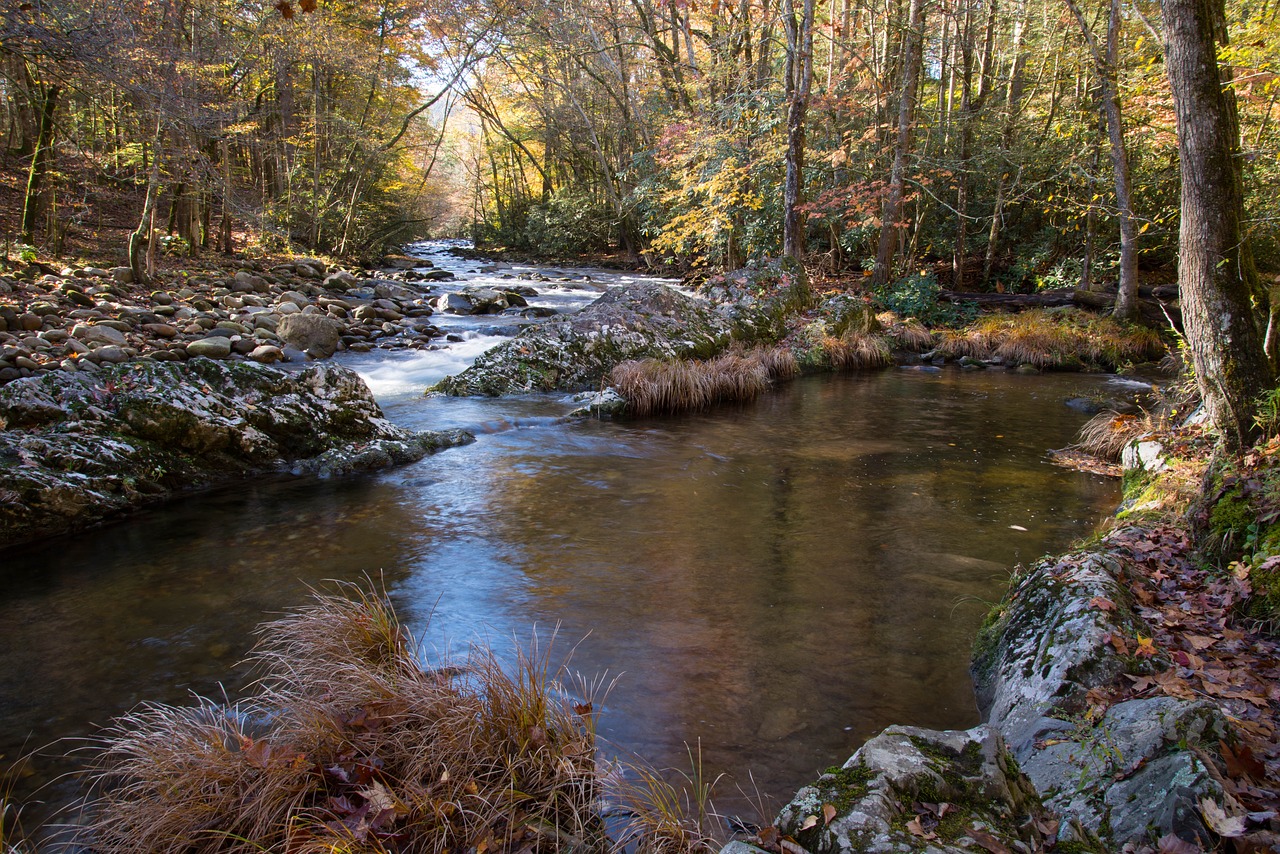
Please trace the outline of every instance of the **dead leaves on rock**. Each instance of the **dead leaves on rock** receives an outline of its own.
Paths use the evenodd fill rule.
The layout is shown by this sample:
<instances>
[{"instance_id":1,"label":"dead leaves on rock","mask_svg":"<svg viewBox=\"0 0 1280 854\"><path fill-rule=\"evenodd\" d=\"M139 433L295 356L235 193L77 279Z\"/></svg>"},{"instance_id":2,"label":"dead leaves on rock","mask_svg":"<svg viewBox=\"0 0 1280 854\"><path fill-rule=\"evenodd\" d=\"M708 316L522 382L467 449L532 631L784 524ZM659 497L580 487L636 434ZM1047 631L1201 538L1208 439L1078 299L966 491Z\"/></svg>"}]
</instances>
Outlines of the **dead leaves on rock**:
<instances>
[{"instance_id":1,"label":"dead leaves on rock","mask_svg":"<svg viewBox=\"0 0 1280 854\"><path fill-rule=\"evenodd\" d=\"M1238 573L1226 574L1211 571L1194 551L1186 531L1171 527L1132 527L1109 533L1106 544L1126 560L1134 613L1151 628L1151 636L1122 637L1115 633L1107 640L1119 654L1149 660L1157 668L1149 673L1127 674L1128 684L1090 698L1091 705L1107 705L1133 697L1162 694L1185 700L1214 701L1233 726L1237 738L1219 745L1222 762L1220 780L1230 805L1228 809L1210 800L1199 805L1204 824L1222 841L1221 850L1240 852L1267 851L1280 840L1280 745L1277 741L1277 722L1280 718L1280 643L1238 621L1239 606L1250 594L1247 578ZM1133 850L1174 854L1202 851L1199 846L1171 835L1159 841L1159 847ZM1089 605L1110 612L1115 603L1096 596Z\"/></svg>"}]
</instances>

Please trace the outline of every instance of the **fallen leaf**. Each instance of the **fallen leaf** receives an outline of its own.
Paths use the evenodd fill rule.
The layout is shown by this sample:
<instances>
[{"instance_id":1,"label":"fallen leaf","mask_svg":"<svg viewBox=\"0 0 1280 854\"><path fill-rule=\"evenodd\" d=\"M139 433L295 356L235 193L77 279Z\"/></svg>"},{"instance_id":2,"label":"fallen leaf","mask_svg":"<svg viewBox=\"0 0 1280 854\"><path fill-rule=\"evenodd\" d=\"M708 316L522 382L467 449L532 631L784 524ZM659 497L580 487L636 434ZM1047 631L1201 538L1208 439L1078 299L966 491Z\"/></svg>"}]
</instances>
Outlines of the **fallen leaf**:
<instances>
[{"instance_id":1,"label":"fallen leaf","mask_svg":"<svg viewBox=\"0 0 1280 854\"><path fill-rule=\"evenodd\" d=\"M1208 828L1220 836L1228 838L1238 837L1244 835L1246 822L1244 816L1228 816L1219 804L1207 797L1200 800L1201 813Z\"/></svg>"},{"instance_id":2,"label":"fallen leaf","mask_svg":"<svg viewBox=\"0 0 1280 854\"><path fill-rule=\"evenodd\" d=\"M918 816L907 822L906 827L909 832L918 837L928 840L934 840L938 838L937 834L929 831L926 831L922 825L920 816Z\"/></svg>"},{"instance_id":3,"label":"fallen leaf","mask_svg":"<svg viewBox=\"0 0 1280 854\"><path fill-rule=\"evenodd\" d=\"M837 808L831 804L824 804L822 809L824 821L825 824L829 824L834 820L838 813Z\"/></svg>"},{"instance_id":4,"label":"fallen leaf","mask_svg":"<svg viewBox=\"0 0 1280 854\"><path fill-rule=\"evenodd\" d=\"M1225 763L1228 776L1235 778L1250 778L1260 781L1266 778L1266 770L1264 764L1256 758L1248 745L1241 745L1237 748L1233 748L1224 741L1219 741L1220 751Z\"/></svg>"},{"instance_id":5,"label":"fallen leaf","mask_svg":"<svg viewBox=\"0 0 1280 854\"><path fill-rule=\"evenodd\" d=\"M1203 651L1217 642L1216 639L1200 635L1188 634L1183 636L1196 651Z\"/></svg>"},{"instance_id":6,"label":"fallen leaf","mask_svg":"<svg viewBox=\"0 0 1280 854\"><path fill-rule=\"evenodd\" d=\"M1202 854L1202 850L1199 846L1184 840L1172 833L1170 833L1160 839L1158 843L1158 850L1159 854Z\"/></svg>"},{"instance_id":7,"label":"fallen leaf","mask_svg":"<svg viewBox=\"0 0 1280 854\"><path fill-rule=\"evenodd\" d=\"M816 826L819 821L819 817L816 815L808 815L805 819L800 828L801 833L802 832Z\"/></svg>"},{"instance_id":8,"label":"fallen leaf","mask_svg":"<svg viewBox=\"0 0 1280 854\"><path fill-rule=\"evenodd\" d=\"M982 848L992 854L1011 854L1011 849L1005 845L989 833L979 828L971 828L964 833L971 838Z\"/></svg>"},{"instance_id":9,"label":"fallen leaf","mask_svg":"<svg viewBox=\"0 0 1280 854\"><path fill-rule=\"evenodd\" d=\"M1110 612L1116 610L1116 604L1107 598L1099 596L1095 596L1089 600L1089 605L1105 612Z\"/></svg>"},{"instance_id":10,"label":"fallen leaf","mask_svg":"<svg viewBox=\"0 0 1280 854\"><path fill-rule=\"evenodd\" d=\"M1145 637L1140 634L1137 636L1138 646L1134 651L1134 655L1139 658L1153 657L1157 654L1157 650L1153 643L1153 639L1149 637Z\"/></svg>"}]
</instances>

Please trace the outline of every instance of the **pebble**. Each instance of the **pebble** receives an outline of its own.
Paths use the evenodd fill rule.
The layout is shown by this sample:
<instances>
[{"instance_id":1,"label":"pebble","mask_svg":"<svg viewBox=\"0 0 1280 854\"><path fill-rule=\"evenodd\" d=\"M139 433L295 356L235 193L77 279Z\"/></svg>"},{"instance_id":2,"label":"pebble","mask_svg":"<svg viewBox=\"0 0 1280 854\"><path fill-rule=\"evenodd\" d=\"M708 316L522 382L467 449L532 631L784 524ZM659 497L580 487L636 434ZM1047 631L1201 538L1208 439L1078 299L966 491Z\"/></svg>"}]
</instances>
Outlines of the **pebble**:
<instances>
[{"instance_id":1,"label":"pebble","mask_svg":"<svg viewBox=\"0 0 1280 854\"><path fill-rule=\"evenodd\" d=\"M392 265L374 274L357 275L313 259L299 259L271 267L245 260L237 271L198 271L172 278L161 274L149 288L134 286L131 268L70 267L38 279L0 276L0 384L46 371L96 372L99 366L132 360L171 361L198 355L273 363L291 359L276 332L282 317L300 313L332 317L340 327L341 346L359 351L429 346L430 338L440 332L428 323L411 320L432 315L430 287L418 283L422 274Z\"/></svg>"},{"instance_id":2,"label":"pebble","mask_svg":"<svg viewBox=\"0 0 1280 854\"><path fill-rule=\"evenodd\" d=\"M189 342L186 346L186 352L191 356L203 356L211 358L226 358L232 352L232 343L229 338L221 337L211 337Z\"/></svg>"}]
</instances>

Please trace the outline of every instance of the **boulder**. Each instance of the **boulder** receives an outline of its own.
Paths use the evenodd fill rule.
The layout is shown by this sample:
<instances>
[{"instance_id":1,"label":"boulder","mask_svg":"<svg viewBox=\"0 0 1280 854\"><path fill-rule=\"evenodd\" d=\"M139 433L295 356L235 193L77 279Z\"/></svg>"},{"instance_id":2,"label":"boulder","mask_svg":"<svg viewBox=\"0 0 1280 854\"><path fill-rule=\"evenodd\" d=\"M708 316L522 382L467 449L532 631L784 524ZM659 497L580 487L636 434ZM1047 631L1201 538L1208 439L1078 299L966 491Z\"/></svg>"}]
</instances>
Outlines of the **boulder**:
<instances>
[{"instance_id":1,"label":"boulder","mask_svg":"<svg viewBox=\"0 0 1280 854\"><path fill-rule=\"evenodd\" d=\"M1049 807L1064 817L1063 840L1098 838L1114 849L1173 832L1193 840L1198 830L1186 825L1196 815L1182 807L1205 796L1221 803L1223 792L1201 757L1216 754L1227 725L1213 705L1168 697L1131 700L1108 708L1102 713L1091 712L1090 691L1106 689L1127 674L1137 675L1164 665L1122 653L1118 648L1137 643L1136 638L1155 634L1129 608L1130 596L1119 557L1107 548L1109 538L1125 534L1122 528L1109 534L1094 548L1040 561L1018 579L978 638L973 670L979 703L989 725L1001 733L1021 767Z\"/></svg>"},{"instance_id":2,"label":"boulder","mask_svg":"<svg viewBox=\"0 0 1280 854\"><path fill-rule=\"evenodd\" d=\"M890 727L864 744L842 767L828 769L815 783L804 788L780 811L775 824L776 833L813 854L841 854L927 850L936 854L1004 850L1041 850L1040 805L1033 789L1017 769L997 733L982 725L971 730L941 732L911 727Z\"/></svg>"},{"instance_id":3,"label":"boulder","mask_svg":"<svg viewBox=\"0 0 1280 854\"><path fill-rule=\"evenodd\" d=\"M87 344L92 344L96 343L123 346L127 343L126 338L122 331L116 329L104 322L94 324L77 323L72 327L71 334L79 340Z\"/></svg>"},{"instance_id":4,"label":"boulder","mask_svg":"<svg viewBox=\"0 0 1280 854\"><path fill-rule=\"evenodd\" d=\"M78 530L184 492L265 472L283 471L328 475L411 461L434 451L470 440L465 432L411 433L386 421L367 387L355 372L333 365L312 366L293 374L259 365L195 358L185 362L141 362L103 366L95 372L57 370L0 387L0 392L0 495L21 495L21 501L0 501L0 545Z\"/></svg>"},{"instance_id":5,"label":"boulder","mask_svg":"<svg viewBox=\"0 0 1280 854\"><path fill-rule=\"evenodd\" d=\"M315 359L326 358L335 352L344 328L340 322L326 315L319 314L297 313L284 315L279 322L275 331L280 339Z\"/></svg>"},{"instance_id":6,"label":"boulder","mask_svg":"<svg viewBox=\"0 0 1280 854\"><path fill-rule=\"evenodd\" d=\"M732 340L732 324L708 303L657 283L640 283L608 291L582 311L524 329L517 337L481 355L474 365L457 376L444 378L431 391L455 395L483 394L494 395L540 391L576 391L598 388L602 379L621 361L644 358L711 357L725 348Z\"/></svg>"}]
</instances>

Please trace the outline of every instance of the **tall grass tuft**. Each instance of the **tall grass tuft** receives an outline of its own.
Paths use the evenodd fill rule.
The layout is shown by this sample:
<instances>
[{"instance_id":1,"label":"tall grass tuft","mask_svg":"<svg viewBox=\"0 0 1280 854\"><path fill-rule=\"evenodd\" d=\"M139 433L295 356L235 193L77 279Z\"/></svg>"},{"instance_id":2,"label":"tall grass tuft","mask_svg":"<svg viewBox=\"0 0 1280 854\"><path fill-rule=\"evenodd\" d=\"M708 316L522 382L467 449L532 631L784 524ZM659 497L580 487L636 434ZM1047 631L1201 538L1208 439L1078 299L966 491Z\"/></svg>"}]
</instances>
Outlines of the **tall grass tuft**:
<instances>
[{"instance_id":1,"label":"tall grass tuft","mask_svg":"<svg viewBox=\"0 0 1280 854\"><path fill-rule=\"evenodd\" d=\"M1165 354L1166 348L1158 333L1145 327L1124 324L1107 317L1100 317L1087 312L1032 310L1012 315L993 315L981 318L964 330L945 333L938 347L940 354L955 358L966 356L982 359L998 358L1008 363L1030 364L1040 368L1056 368L1086 365L1115 369L1127 364L1158 359Z\"/></svg>"},{"instance_id":2,"label":"tall grass tuft","mask_svg":"<svg viewBox=\"0 0 1280 854\"><path fill-rule=\"evenodd\" d=\"M317 594L312 605L263 627L255 658L263 673L255 697L237 707L204 699L190 709L149 704L117 720L104 736L81 842L96 852L384 852L525 852L608 847L595 805L598 796L591 700L575 703L557 682L561 671L537 647L519 654L514 674L508 674L489 651L474 650L461 666L428 670L414 658L415 644L383 597L353 585L342 585L336 594Z\"/></svg>"},{"instance_id":3,"label":"tall grass tuft","mask_svg":"<svg viewBox=\"0 0 1280 854\"><path fill-rule=\"evenodd\" d=\"M794 356L787 349L775 347L747 351L734 349L706 361L644 359L620 363L611 371L610 382L627 401L631 412L639 416L663 412L670 413L701 410L717 403L753 400L768 388L772 380L789 378L798 373L798 366Z\"/></svg>"},{"instance_id":4,"label":"tall grass tuft","mask_svg":"<svg viewBox=\"0 0 1280 854\"><path fill-rule=\"evenodd\" d=\"M1119 413L1109 410L1094 415L1080 430L1072 447L1089 455L1112 462L1119 462L1123 451L1133 440L1150 433L1154 426L1151 418Z\"/></svg>"},{"instance_id":5,"label":"tall grass tuft","mask_svg":"<svg viewBox=\"0 0 1280 854\"><path fill-rule=\"evenodd\" d=\"M883 367L893 364L892 351L885 336L877 333L865 333L850 330L840 338L826 337L821 342L832 367L838 370L874 368Z\"/></svg>"},{"instance_id":6,"label":"tall grass tuft","mask_svg":"<svg viewBox=\"0 0 1280 854\"><path fill-rule=\"evenodd\" d=\"M877 318L888 336L895 341L898 348L911 352L921 352L931 348L934 343L934 334L915 318L901 319L895 312L887 311L879 314Z\"/></svg>"}]
</instances>

